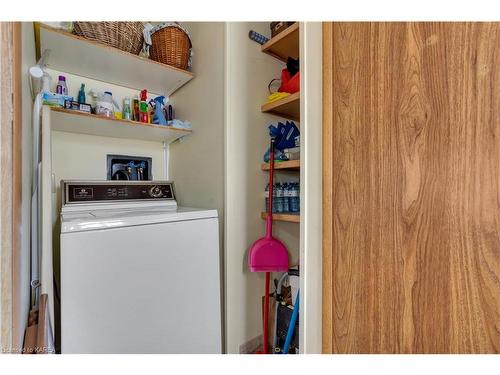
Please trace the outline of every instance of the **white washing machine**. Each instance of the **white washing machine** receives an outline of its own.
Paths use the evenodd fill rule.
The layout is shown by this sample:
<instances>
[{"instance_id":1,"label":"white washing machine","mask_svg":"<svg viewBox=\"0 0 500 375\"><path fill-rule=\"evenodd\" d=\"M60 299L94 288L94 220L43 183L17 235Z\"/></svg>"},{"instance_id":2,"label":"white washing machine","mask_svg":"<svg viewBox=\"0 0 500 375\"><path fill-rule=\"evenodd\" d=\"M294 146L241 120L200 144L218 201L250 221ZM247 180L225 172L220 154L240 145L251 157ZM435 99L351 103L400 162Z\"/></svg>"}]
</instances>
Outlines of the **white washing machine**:
<instances>
[{"instance_id":1,"label":"white washing machine","mask_svg":"<svg viewBox=\"0 0 500 375\"><path fill-rule=\"evenodd\" d=\"M218 225L217 211L177 207L172 182L118 181L62 181L63 205L61 214L60 287L61 315L61 353L221 353L221 314Z\"/></svg>"}]
</instances>

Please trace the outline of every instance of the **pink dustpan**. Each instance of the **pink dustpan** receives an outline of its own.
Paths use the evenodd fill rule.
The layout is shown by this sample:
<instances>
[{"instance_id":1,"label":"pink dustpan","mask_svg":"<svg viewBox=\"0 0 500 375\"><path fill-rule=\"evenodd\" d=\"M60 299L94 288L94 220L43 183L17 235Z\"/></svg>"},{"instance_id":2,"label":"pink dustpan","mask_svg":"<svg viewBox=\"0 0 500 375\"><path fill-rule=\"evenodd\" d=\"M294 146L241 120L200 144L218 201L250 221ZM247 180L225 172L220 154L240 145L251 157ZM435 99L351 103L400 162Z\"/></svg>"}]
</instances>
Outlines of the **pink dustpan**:
<instances>
[{"instance_id":1,"label":"pink dustpan","mask_svg":"<svg viewBox=\"0 0 500 375\"><path fill-rule=\"evenodd\" d=\"M249 268L251 272L284 272L288 271L288 253L286 248L282 242L272 237L272 211L273 189L274 159L274 138L271 139L270 156L269 189L268 212L266 222L266 233L265 237L261 238L254 242L250 249L248 259Z\"/></svg>"},{"instance_id":2,"label":"pink dustpan","mask_svg":"<svg viewBox=\"0 0 500 375\"><path fill-rule=\"evenodd\" d=\"M281 241L272 237L272 218L269 214L266 223L266 236L254 242L250 250L248 259L249 267L251 272L284 272L288 271L288 253L286 248Z\"/></svg>"}]
</instances>

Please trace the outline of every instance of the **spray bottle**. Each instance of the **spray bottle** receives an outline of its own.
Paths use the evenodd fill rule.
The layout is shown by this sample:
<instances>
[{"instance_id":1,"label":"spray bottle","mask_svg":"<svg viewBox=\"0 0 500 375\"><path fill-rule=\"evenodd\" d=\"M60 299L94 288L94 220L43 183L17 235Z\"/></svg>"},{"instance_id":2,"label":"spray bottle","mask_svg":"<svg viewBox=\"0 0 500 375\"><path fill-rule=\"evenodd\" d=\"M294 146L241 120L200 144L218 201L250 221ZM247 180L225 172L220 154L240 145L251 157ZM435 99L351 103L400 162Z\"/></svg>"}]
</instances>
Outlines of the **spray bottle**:
<instances>
[{"instance_id":1,"label":"spray bottle","mask_svg":"<svg viewBox=\"0 0 500 375\"><path fill-rule=\"evenodd\" d=\"M162 108L164 104L164 101L165 97L163 96L159 96L155 98L154 99L155 109L152 123L155 124L163 125L167 125L167 121L163 112Z\"/></svg>"},{"instance_id":2,"label":"spray bottle","mask_svg":"<svg viewBox=\"0 0 500 375\"><path fill-rule=\"evenodd\" d=\"M145 89L140 92L139 113L139 121L145 123L149 123L149 116L147 98L147 90Z\"/></svg>"}]
</instances>

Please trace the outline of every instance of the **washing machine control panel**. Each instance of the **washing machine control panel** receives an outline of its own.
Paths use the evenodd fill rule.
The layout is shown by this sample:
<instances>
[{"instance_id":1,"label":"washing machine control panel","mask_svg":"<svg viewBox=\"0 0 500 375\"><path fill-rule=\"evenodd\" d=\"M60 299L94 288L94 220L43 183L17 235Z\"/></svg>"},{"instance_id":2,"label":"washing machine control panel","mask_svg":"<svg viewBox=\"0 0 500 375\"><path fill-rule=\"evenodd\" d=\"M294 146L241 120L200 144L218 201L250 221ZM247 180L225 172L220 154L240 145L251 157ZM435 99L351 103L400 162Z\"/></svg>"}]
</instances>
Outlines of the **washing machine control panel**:
<instances>
[{"instance_id":1,"label":"washing machine control panel","mask_svg":"<svg viewBox=\"0 0 500 375\"><path fill-rule=\"evenodd\" d=\"M175 200L174 190L172 182L156 181L145 182L127 181L120 182L116 181L89 182L73 181L62 181L62 190L64 194L64 203L98 202L115 201L150 200Z\"/></svg>"}]
</instances>

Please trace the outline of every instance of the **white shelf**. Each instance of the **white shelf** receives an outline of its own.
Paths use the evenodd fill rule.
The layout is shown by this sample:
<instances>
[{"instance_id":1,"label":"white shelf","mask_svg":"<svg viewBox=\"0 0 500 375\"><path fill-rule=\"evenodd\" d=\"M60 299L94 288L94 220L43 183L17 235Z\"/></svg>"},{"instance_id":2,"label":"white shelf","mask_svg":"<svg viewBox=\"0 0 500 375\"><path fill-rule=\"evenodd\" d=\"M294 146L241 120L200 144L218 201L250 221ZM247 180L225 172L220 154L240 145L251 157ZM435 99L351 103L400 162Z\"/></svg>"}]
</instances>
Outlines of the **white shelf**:
<instances>
[{"instance_id":1,"label":"white shelf","mask_svg":"<svg viewBox=\"0 0 500 375\"><path fill-rule=\"evenodd\" d=\"M76 111L68 110L58 107L54 107L44 106L44 112L49 110L50 118L51 130L65 132L117 138L133 139L151 141L156 141L170 143L184 136L191 134L191 130L177 129L168 126L149 124L126 120L120 120Z\"/></svg>"},{"instance_id":2,"label":"white shelf","mask_svg":"<svg viewBox=\"0 0 500 375\"><path fill-rule=\"evenodd\" d=\"M139 90L145 88L150 92L158 94L170 95L194 77L191 72L180 69L131 54L112 47L97 43L75 35L40 24L40 50L50 49L50 53L47 63L49 68L93 79Z\"/></svg>"}]
</instances>

